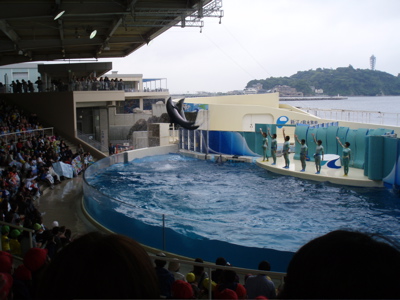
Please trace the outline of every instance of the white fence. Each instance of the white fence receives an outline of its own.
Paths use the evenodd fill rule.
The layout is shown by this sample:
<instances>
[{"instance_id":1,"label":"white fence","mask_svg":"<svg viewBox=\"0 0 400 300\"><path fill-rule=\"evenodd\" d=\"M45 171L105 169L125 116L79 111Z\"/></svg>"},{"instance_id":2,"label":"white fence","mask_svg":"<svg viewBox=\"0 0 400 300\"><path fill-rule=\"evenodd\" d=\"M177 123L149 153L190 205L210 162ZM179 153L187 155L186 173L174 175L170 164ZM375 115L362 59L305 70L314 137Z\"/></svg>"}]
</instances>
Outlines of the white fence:
<instances>
[{"instance_id":1,"label":"white fence","mask_svg":"<svg viewBox=\"0 0 400 300\"><path fill-rule=\"evenodd\" d=\"M366 123L385 125L399 126L400 122L400 113L391 112L367 111L341 110L343 109L330 109L308 108L299 108L318 117L327 119L353 122Z\"/></svg>"}]
</instances>

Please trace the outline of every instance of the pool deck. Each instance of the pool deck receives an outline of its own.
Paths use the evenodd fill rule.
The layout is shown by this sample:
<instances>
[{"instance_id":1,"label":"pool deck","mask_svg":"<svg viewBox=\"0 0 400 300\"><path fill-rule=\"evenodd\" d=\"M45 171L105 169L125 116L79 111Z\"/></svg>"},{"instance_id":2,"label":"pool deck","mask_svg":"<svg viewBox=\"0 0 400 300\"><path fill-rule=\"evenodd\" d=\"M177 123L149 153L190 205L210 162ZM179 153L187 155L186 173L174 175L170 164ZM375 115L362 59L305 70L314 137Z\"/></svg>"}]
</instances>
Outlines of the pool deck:
<instances>
[{"instance_id":1,"label":"pool deck","mask_svg":"<svg viewBox=\"0 0 400 300\"><path fill-rule=\"evenodd\" d=\"M36 206L43 215L43 222L46 227L51 228L53 221L58 221L60 226L65 226L71 230L73 237L77 237L86 233L100 230L95 226L86 217L82 208L82 201L83 193L82 184L83 180L82 175L78 176L70 179L66 179L52 189L48 188L44 189L42 196L35 201Z\"/></svg>"},{"instance_id":2,"label":"pool deck","mask_svg":"<svg viewBox=\"0 0 400 300\"><path fill-rule=\"evenodd\" d=\"M273 162L271 157L268 161L262 161L262 157L256 160L257 165L271 172L283 175L292 176L303 179L324 182L328 182L341 185L361 187L383 187L384 185L382 181L369 180L368 177L364 175L364 169L350 168L348 176L344 176L343 168L335 169L329 168L325 166L322 166L320 174L316 174L315 162L307 161L305 172L299 172L302 169L300 160L294 160L293 158L294 154L290 154L290 164L289 169L282 168L285 166L283 157L277 157L277 161L276 165L271 165Z\"/></svg>"}]
</instances>

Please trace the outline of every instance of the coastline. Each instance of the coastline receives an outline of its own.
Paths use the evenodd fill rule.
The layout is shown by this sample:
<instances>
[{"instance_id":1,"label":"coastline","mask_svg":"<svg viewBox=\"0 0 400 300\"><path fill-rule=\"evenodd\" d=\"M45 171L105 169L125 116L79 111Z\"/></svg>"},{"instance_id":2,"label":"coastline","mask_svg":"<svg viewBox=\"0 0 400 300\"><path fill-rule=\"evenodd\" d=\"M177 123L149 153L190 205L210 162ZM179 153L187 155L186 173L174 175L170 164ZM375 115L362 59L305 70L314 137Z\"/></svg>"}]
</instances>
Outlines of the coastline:
<instances>
[{"instance_id":1,"label":"coastline","mask_svg":"<svg viewBox=\"0 0 400 300\"><path fill-rule=\"evenodd\" d=\"M340 100L347 99L347 97L336 96L332 97L327 96L325 97L279 97L279 100L286 101L304 101L321 100Z\"/></svg>"}]
</instances>

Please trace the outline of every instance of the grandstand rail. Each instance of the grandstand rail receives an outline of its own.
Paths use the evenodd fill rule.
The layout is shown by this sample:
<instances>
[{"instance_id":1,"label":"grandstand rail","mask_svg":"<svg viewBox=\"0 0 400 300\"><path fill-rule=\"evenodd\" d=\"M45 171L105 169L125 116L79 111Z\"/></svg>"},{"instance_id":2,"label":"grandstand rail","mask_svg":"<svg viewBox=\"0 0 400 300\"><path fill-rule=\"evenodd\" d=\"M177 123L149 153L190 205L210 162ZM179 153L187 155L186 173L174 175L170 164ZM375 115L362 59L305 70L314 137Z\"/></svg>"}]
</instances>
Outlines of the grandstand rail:
<instances>
[{"instance_id":1,"label":"grandstand rail","mask_svg":"<svg viewBox=\"0 0 400 300\"><path fill-rule=\"evenodd\" d=\"M249 274L254 275L262 274L270 277L274 283L277 290L278 290L283 286L286 273L268 271L251 269L241 268L230 266L223 266L205 262L202 263L179 258L171 257L165 257L149 254L150 258L156 260L160 260L168 262L172 262L171 261L179 263L182 265L192 266L190 267L197 266L204 267L208 274L210 279L211 279L211 275L213 270L219 269L224 270L230 270L235 271L237 275L241 275L242 282L244 283L244 277ZM213 280L209 280L208 291L208 299L213 299L212 294L212 281Z\"/></svg>"},{"instance_id":2,"label":"grandstand rail","mask_svg":"<svg viewBox=\"0 0 400 300\"><path fill-rule=\"evenodd\" d=\"M47 127L49 128L45 128L30 130L16 132L1 134L0 137L0 141L6 143L4 144L9 145L12 141L14 142L21 138L23 140L21 141L26 141L28 137L33 137L42 135L43 136L53 136L54 131L54 127Z\"/></svg>"}]
</instances>

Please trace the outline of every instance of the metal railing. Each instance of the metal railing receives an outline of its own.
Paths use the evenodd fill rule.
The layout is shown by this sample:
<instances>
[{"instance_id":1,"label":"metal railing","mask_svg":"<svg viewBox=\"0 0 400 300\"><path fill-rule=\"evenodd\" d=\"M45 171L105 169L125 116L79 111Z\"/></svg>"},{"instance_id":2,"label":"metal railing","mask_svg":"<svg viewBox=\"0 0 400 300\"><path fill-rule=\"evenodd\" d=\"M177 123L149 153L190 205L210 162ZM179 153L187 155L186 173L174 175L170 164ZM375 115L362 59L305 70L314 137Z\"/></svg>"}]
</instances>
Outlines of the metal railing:
<instances>
[{"instance_id":1,"label":"metal railing","mask_svg":"<svg viewBox=\"0 0 400 300\"><path fill-rule=\"evenodd\" d=\"M9 223L2 221L0 221L0 226L8 226L12 228L18 229L20 231L27 231L29 234L29 245L31 249L33 246L33 242L32 233L34 233L34 230L32 229L19 226ZM22 258L18 256L14 255L12 256L17 259L22 260ZM0 249L3 249L3 247L1 239L0 240Z\"/></svg>"},{"instance_id":2,"label":"metal railing","mask_svg":"<svg viewBox=\"0 0 400 300\"><path fill-rule=\"evenodd\" d=\"M78 81L66 84L66 83L58 85L52 84L48 84L47 87L42 86L42 92L52 92L75 91L118 91L143 93L144 92L159 92L168 93L170 89L164 88L154 88L144 87L141 89L135 88L135 84L128 82L124 82L122 86L118 86L118 82L112 87L109 82L91 81L92 82L84 81ZM25 87L21 86L21 89L14 88L10 83L6 85L0 86L0 93L18 93L22 94L27 93L35 93L39 92L37 86L37 84L33 84L33 88Z\"/></svg>"},{"instance_id":3,"label":"metal railing","mask_svg":"<svg viewBox=\"0 0 400 300\"><path fill-rule=\"evenodd\" d=\"M309 108L299 108L318 117L327 119L353 122L364 123L379 124L384 125L399 126L400 122L400 113L390 112L368 111L361 111L337 109L331 109Z\"/></svg>"},{"instance_id":4,"label":"metal railing","mask_svg":"<svg viewBox=\"0 0 400 300\"><path fill-rule=\"evenodd\" d=\"M98 141L94 139L94 134L87 134L82 132L78 130L77 132L78 138L89 144L94 148L100 151L105 151L108 149L103 149L102 144Z\"/></svg>"},{"instance_id":5,"label":"metal railing","mask_svg":"<svg viewBox=\"0 0 400 300\"><path fill-rule=\"evenodd\" d=\"M21 138L23 140L21 141L26 141L27 138L32 137L43 135L43 136L47 135L48 136L53 136L54 129L53 127L50 127L46 128L31 130L22 131L3 134L0 135L0 141L5 143L7 145L12 141L16 141Z\"/></svg>"},{"instance_id":6,"label":"metal railing","mask_svg":"<svg viewBox=\"0 0 400 300\"><path fill-rule=\"evenodd\" d=\"M254 275L262 274L270 277L274 284L277 291L283 286L286 273L267 271L234 267L232 266L225 266L217 265L205 262L203 263L196 262L183 259L179 259L172 257L164 257L150 254L151 259L164 261L169 262L174 262L179 263L186 266L198 266L203 267L208 274L210 279L213 270L221 269L222 270L230 270L236 272L237 275L240 275L239 278L243 285L245 282L245 275L249 274ZM208 280L208 299L213 299L212 294L212 280Z\"/></svg>"}]
</instances>

